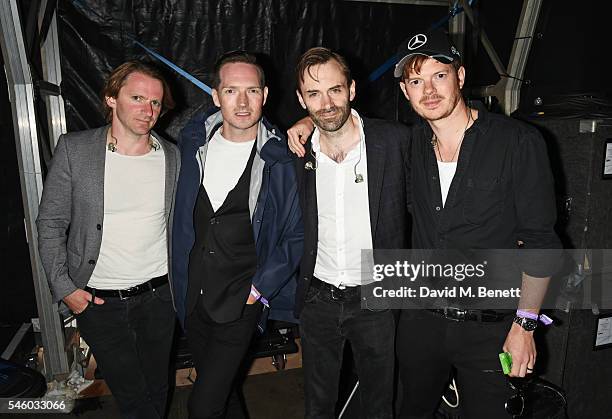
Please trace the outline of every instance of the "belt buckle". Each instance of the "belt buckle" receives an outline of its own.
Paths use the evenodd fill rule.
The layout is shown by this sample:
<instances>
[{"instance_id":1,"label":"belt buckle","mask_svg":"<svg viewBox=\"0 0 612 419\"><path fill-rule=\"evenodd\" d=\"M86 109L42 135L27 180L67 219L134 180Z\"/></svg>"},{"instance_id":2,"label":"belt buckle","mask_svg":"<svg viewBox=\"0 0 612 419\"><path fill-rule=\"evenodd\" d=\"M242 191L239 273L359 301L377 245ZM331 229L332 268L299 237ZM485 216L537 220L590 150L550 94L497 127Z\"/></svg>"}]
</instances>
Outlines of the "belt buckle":
<instances>
[{"instance_id":1,"label":"belt buckle","mask_svg":"<svg viewBox=\"0 0 612 419\"><path fill-rule=\"evenodd\" d=\"M334 286L332 284L331 286L331 296L332 300L338 300L342 299L342 294L341 296L342 291Z\"/></svg>"},{"instance_id":2,"label":"belt buckle","mask_svg":"<svg viewBox=\"0 0 612 419\"><path fill-rule=\"evenodd\" d=\"M466 313L467 315L467 310L463 310L451 307L444 307L444 313L446 318L455 321L459 322L460 321L465 321Z\"/></svg>"},{"instance_id":3,"label":"belt buckle","mask_svg":"<svg viewBox=\"0 0 612 419\"><path fill-rule=\"evenodd\" d=\"M118 290L119 297L120 301L124 301L130 299L131 297L130 293L137 287L132 287L130 288L124 289L122 290ZM127 295L123 296L124 291Z\"/></svg>"}]
</instances>

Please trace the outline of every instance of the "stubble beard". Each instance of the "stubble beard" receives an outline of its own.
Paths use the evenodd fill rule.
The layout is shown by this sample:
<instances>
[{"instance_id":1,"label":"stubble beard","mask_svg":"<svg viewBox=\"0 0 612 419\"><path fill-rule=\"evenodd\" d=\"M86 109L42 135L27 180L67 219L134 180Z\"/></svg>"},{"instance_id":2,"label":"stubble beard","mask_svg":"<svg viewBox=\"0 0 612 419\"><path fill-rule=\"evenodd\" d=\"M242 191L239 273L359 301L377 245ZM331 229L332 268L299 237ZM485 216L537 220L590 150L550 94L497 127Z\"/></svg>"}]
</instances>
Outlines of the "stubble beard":
<instances>
[{"instance_id":1,"label":"stubble beard","mask_svg":"<svg viewBox=\"0 0 612 419\"><path fill-rule=\"evenodd\" d=\"M335 132L344 126L350 115L350 107L347 103L345 106L335 106L328 109L313 112L309 110L309 114L315 124L320 130L328 132ZM325 115L332 112L337 112L337 116L332 119L326 119Z\"/></svg>"},{"instance_id":2,"label":"stubble beard","mask_svg":"<svg viewBox=\"0 0 612 419\"><path fill-rule=\"evenodd\" d=\"M429 110L424 108L420 108L413 105L413 109L419 116L428 121L437 121L446 118L451 115L459 103L461 99L460 91L452 94L450 98L447 102L449 106L441 111L440 109ZM443 101L440 103L444 104L446 98L443 96L437 94L423 98L422 98L420 102L424 102L428 100L436 99L440 99Z\"/></svg>"}]
</instances>

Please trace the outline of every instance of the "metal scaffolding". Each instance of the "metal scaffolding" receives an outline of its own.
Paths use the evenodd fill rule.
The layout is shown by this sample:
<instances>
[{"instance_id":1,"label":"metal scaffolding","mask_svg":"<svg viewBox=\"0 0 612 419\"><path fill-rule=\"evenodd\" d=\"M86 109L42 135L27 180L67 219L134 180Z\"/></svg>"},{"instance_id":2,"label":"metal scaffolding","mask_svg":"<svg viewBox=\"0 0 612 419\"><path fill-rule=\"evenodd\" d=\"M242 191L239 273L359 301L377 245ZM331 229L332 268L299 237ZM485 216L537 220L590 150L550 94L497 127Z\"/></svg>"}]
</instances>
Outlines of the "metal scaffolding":
<instances>
[{"instance_id":1,"label":"metal scaffolding","mask_svg":"<svg viewBox=\"0 0 612 419\"><path fill-rule=\"evenodd\" d=\"M52 300L38 252L38 237L35 223L43 187L43 183L35 106L35 91L18 7L17 0L1 0L0 5L0 40L11 105L25 219L26 232L40 324L40 329L44 351L44 372L47 379L62 379L70 370L61 316ZM59 80L59 59L56 22L53 17L44 46L45 74L55 81ZM48 99L48 115L53 127L52 137L65 131L65 117L61 97ZM40 10L47 12L47 1ZM54 89L59 92L56 84Z\"/></svg>"}]
</instances>

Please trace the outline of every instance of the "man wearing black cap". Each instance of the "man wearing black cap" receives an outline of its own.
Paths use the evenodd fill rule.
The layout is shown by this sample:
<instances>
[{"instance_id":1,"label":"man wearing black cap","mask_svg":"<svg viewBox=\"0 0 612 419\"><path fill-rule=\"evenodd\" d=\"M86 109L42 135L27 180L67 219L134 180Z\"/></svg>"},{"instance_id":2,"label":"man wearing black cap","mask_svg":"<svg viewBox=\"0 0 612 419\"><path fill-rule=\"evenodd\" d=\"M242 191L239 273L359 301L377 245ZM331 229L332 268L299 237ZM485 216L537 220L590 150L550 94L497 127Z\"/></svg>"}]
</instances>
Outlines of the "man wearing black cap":
<instances>
[{"instance_id":1,"label":"man wearing black cap","mask_svg":"<svg viewBox=\"0 0 612 419\"><path fill-rule=\"evenodd\" d=\"M520 244L523 249L554 249L560 246L553 229L556 217L553 181L544 141L535 129L505 116L489 113L481 106L469 107L464 100L461 91L466 75L459 53L442 31L416 34L403 43L400 49L401 59L394 70L402 91L422 121L413 128L411 150L411 203L413 219L413 248L418 249L517 249ZM402 384L402 404L399 416L403 418L432 418L439 403L441 394L454 367L456 374L462 418L507 418L505 402L513 393L500 369L498 354L503 351L511 354L513 362L510 376L524 376L534 370L536 358L533 330L538 323L538 314L553 269L547 258L535 262L522 264L522 291L517 314L509 310L479 310L450 307L427 310L403 310L400 316L396 346Z\"/></svg>"}]
</instances>

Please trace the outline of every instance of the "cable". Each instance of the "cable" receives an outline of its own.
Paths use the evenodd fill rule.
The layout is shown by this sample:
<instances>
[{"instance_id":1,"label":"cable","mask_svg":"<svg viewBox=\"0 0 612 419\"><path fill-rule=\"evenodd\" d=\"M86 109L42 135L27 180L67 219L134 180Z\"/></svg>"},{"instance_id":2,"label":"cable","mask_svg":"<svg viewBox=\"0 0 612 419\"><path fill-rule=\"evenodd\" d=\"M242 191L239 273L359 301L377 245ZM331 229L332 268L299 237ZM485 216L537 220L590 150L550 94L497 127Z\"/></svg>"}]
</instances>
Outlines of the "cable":
<instances>
[{"instance_id":1,"label":"cable","mask_svg":"<svg viewBox=\"0 0 612 419\"><path fill-rule=\"evenodd\" d=\"M453 377L451 384L449 384L449 388L454 391L456 398L456 403L452 404L447 400L445 396L442 396L443 401L450 407L453 408L457 408L459 405L459 395L456 383Z\"/></svg>"}]
</instances>

